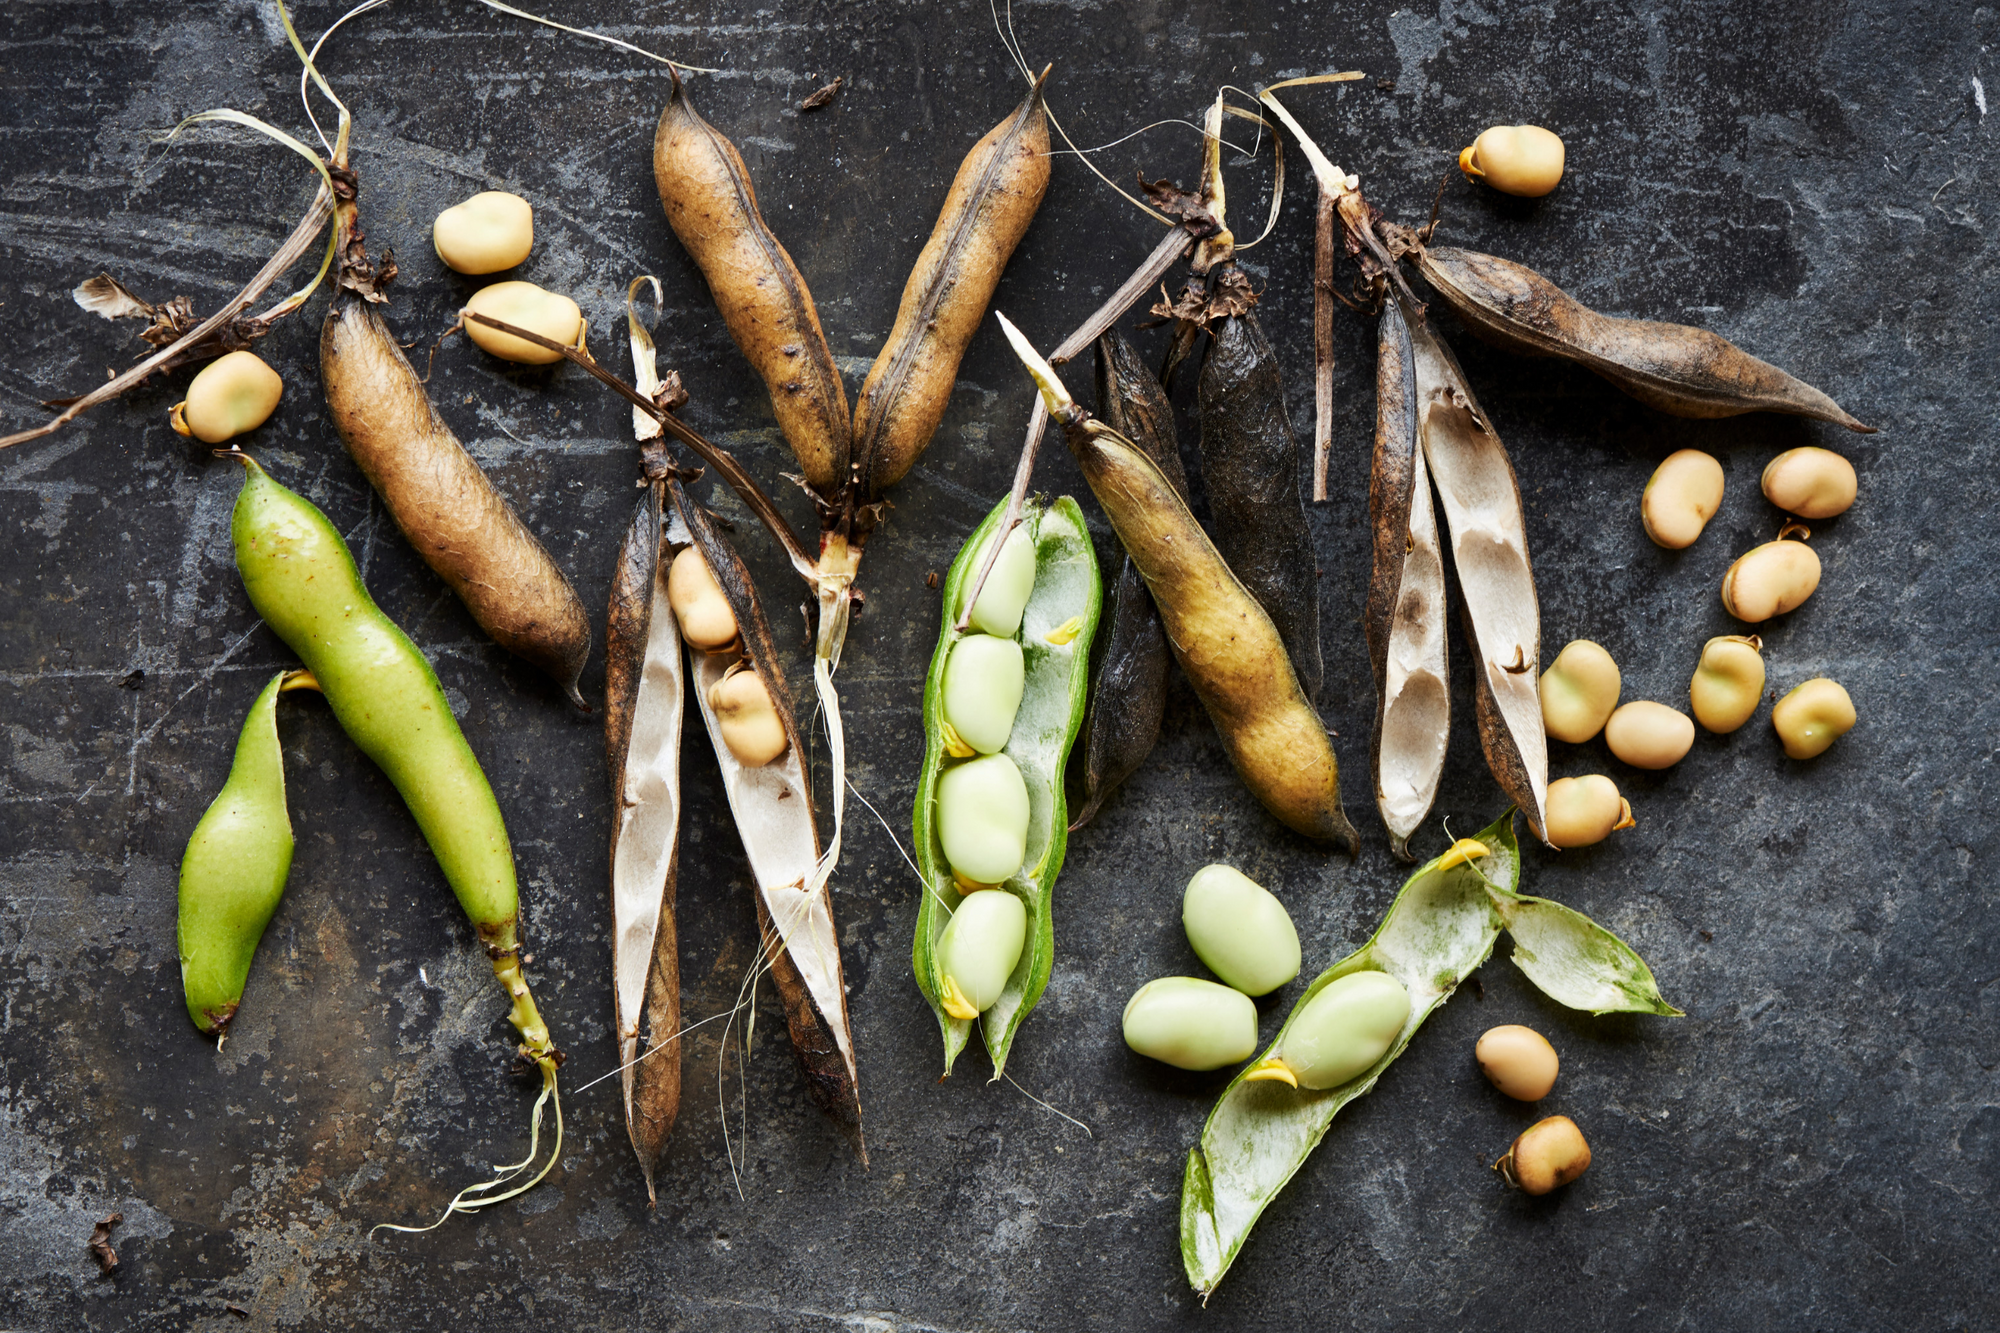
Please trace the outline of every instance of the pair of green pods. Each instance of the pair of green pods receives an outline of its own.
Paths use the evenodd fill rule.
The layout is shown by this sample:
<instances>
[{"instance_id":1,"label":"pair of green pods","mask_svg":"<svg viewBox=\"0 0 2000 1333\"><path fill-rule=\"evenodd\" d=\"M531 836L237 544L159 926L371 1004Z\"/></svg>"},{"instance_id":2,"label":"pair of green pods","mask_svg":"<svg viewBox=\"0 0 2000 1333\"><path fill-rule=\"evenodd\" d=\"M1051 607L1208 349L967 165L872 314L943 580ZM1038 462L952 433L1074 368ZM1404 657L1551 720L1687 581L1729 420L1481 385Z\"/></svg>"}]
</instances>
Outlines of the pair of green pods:
<instances>
[{"instance_id":1,"label":"pair of green pods","mask_svg":"<svg viewBox=\"0 0 2000 1333\"><path fill-rule=\"evenodd\" d=\"M1064 856L1068 823L1063 774L1085 710L1090 645L1099 616L1101 589L1095 554L1078 505L1064 496L1051 503L1029 500L968 616L966 601L1004 521L1006 504L997 505L968 539L944 582L942 631L927 679L924 706L927 747L913 814L917 864L924 883L913 951L915 977L941 1022L947 1075L979 1023L998 1078L1015 1034L1047 984L1054 954L1050 894Z\"/></svg>"}]
</instances>

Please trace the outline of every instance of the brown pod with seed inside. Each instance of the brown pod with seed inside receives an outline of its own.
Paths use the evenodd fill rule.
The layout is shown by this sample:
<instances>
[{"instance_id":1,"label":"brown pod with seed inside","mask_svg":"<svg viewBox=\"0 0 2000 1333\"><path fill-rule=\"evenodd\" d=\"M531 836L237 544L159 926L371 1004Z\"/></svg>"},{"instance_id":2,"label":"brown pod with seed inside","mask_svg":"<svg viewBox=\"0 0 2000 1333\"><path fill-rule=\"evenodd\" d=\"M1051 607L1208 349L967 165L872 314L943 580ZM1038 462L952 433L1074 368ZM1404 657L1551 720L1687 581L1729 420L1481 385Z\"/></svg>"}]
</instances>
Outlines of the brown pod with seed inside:
<instances>
[{"instance_id":1,"label":"brown pod with seed inside","mask_svg":"<svg viewBox=\"0 0 2000 1333\"><path fill-rule=\"evenodd\" d=\"M1411 860L1407 842L1434 805L1447 749L1450 721L1444 568L1429 476L1421 444L1418 374L1411 337L1398 305L1385 301L1379 318L1377 384L1378 415L1370 482L1373 565L1362 620L1379 697L1371 753L1378 808L1399 859Z\"/></svg>"},{"instance_id":2,"label":"brown pod with seed inside","mask_svg":"<svg viewBox=\"0 0 2000 1333\"><path fill-rule=\"evenodd\" d=\"M695 111L675 70L670 94L657 125L653 154L656 183L671 228L703 274L733 339L768 387L777 421L813 490L829 499L847 479L851 426L845 390L822 331L811 294L794 263L761 216L745 164L734 145Z\"/></svg>"},{"instance_id":3,"label":"brown pod with seed inside","mask_svg":"<svg viewBox=\"0 0 2000 1333\"><path fill-rule=\"evenodd\" d=\"M552 676L577 707L588 708L577 687L591 644L588 618L569 581L434 409L421 382L373 305L344 296L333 303L323 327L320 348L323 385L330 414L341 440L416 551L448 584L481 627L499 644Z\"/></svg>"},{"instance_id":4,"label":"brown pod with seed inside","mask_svg":"<svg viewBox=\"0 0 2000 1333\"><path fill-rule=\"evenodd\" d=\"M1072 830L1088 823L1106 798L1144 762L1156 744L1164 710L1171 657L1156 605L1134 561L1127 555L1111 590L1108 626L1091 691L1084 746L1085 804L1072 822ZM1098 411L1104 421L1153 460L1177 494L1185 496L1186 480L1179 454L1171 404L1159 383L1127 341L1114 330L1097 341L1096 379Z\"/></svg>"},{"instance_id":5,"label":"brown pod with seed inside","mask_svg":"<svg viewBox=\"0 0 2000 1333\"><path fill-rule=\"evenodd\" d=\"M677 1118L681 1089L680 1004L675 910L681 789L679 756L685 697L682 640L669 601L661 558L664 482L654 480L637 507L614 568L606 625L605 752L614 802L611 865L614 1018L628 1134L653 1200L655 1167Z\"/></svg>"},{"instance_id":6,"label":"brown pod with seed inside","mask_svg":"<svg viewBox=\"0 0 2000 1333\"><path fill-rule=\"evenodd\" d=\"M1063 424L1066 443L1154 598L1177 660L1214 722L1240 778L1274 816L1298 833L1358 850L1358 836L1343 811L1339 797L1338 766L1326 729L1305 697L1271 618L1230 570L1160 468L1136 446L1070 403L1054 414Z\"/></svg>"},{"instance_id":7,"label":"brown pod with seed inside","mask_svg":"<svg viewBox=\"0 0 2000 1333\"><path fill-rule=\"evenodd\" d=\"M1533 269L1494 256L1448 247L1423 247L1416 251L1417 267L1438 294L1480 338L1518 354L1556 357L1579 363L1651 407L1683 417L1716 418L1763 410L1828 421L1861 433L1873 432L1820 390L1745 352L1717 334L1689 326L1612 317L1590 310Z\"/></svg>"},{"instance_id":8,"label":"brown pod with seed inside","mask_svg":"<svg viewBox=\"0 0 2000 1333\"><path fill-rule=\"evenodd\" d=\"M1048 125L1042 91L1049 73L1046 68L1020 106L973 147L959 168L935 226L907 281L892 331L869 372L854 406L853 457L864 496L874 496L904 477L928 445L944 415L961 359L979 326L1007 262L1033 218L1046 191L1050 169Z\"/></svg>"}]
</instances>

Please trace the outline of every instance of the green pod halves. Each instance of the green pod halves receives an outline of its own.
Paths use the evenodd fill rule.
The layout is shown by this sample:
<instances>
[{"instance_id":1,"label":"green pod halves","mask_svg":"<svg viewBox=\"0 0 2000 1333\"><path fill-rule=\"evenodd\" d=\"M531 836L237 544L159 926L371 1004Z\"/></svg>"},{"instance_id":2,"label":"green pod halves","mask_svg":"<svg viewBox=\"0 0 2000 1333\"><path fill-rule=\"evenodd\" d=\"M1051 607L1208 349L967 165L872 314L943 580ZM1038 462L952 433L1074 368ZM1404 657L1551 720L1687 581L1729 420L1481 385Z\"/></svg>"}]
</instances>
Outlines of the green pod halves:
<instances>
[{"instance_id":1,"label":"green pod halves","mask_svg":"<svg viewBox=\"0 0 2000 1333\"><path fill-rule=\"evenodd\" d=\"M939 959L942 936L963 898L942 844L937 801L944 769L961 763L948 752L944 712L944 673L952 649L963 637L953 627L986 543L1004 519L1005 503L996 506L965 543L943 586L942 632L927 678L924 707L928 746L913 811L917 863L925 883L912 955L916 979L938 1016L944 1037L946 1074L966 1044L975 1021L980 1027L999 1078L1017 1028L1036 1004L1049 978L1054 948L1049 896L1066 848L1067 809L1062 776L1084 712L1089 652L1101 605L1100 580L1090 538L1076 502L1064 496L1050 503L1030 498L1019 520L1034 544L1035 580L1015 635L1023 650L1024 682L1011 732L999 753L1011 760L1025 785L1030 807L1025 853L1021 867L990 892L1012 893L1027 910L1026 945L997 999L974 1020L948 1013Z\"/></svg>"},{"instance_id":2,"label":"green pod halves","mask_svg":"<svg viewBox=\"0 0 2000 1333\"><path fill-rule=\"evenodd\" d=\"M255 700L242 727L228 779L193 831L184 854L179 880L177 941L189 1017L203 1033L222 1038L239 1005L258 943L284 892L294 849L276 721L277 698L290 681L310 685L304 672L282 672L272 678Z\"/></svg>"},{"instance_id":3,"label":"green pod halves","mask_svg":"<svg viewBox=\"0 0 2000 1333\"><path fill-rule=\"evenodd\" d=\"M513 1019L534 1059L547 1060L554 1049L519 973L516 875L508 834L490 785L459 728L430 664L412 642L373 602L339 533L315 505L271 479L253 459L239 454L247 473L231 519L236 562L253 608L310 668L341 726L358 747L379 765L402 795L515 1005Z\"/></svg>"}]
</instances>

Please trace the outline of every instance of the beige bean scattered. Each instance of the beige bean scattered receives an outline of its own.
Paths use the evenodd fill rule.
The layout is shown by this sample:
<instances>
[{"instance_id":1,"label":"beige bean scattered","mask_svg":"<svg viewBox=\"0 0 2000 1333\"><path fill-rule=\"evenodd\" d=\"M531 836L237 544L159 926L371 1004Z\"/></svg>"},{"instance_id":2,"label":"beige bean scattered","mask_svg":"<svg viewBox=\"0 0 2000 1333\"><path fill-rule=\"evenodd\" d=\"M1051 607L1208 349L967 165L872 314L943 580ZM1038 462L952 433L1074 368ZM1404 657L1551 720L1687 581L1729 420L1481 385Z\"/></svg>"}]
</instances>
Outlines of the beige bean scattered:
<instances>
[{"instance_id":1,"label":"beige bean scattered","mask_svg":"<svg viewBox=\"0 0 2000 1333\"><path fill-rule=\"evenodd\" d=\"M1766 680L1766 667L1761 655L1761 640L1756 636L1718 636L1706 642L1690 685L1690 700L1695 718L1705 730L1724 735L1742 726L1754 715L1760 701Z\"/></svg>"},{"instance_id":2,"label":"beige bean scattered","mask_svg":"<svg viewBox=\"0 0 2000 1333\"><path fill-rule=\"evenodd\" d=\"M1610 778L1601 775L1561 778L1550 784L1546 803L1548 841L1558 848L1580 848L1602 842L1612 831L1635 826L1631 808Z\"/></svg>"},{"instance_id":3,"label":"beige bean scattered","mask_svg":"<svg viewBox=\"0 0 2000 1333\"><path fill-rule=\"evenodd\" d=\"M563 345L579 344L584 329L580 307L569 298L524 281L515 280L492 284L481 289L466 303L465 310L526 329ZM562 355L468 319L464 328L473 342L496 357L523 364L546 365L563 359Z\"/></svg>"},{"instance_id":4,"label":"beige bean scattered","mask_svg":"<svg viewBox=\"0 0 2000 1333\"><path fill-rule=\"evenodd\" d=\"M690 544L674 557L668 573L668 598L684 638L696 648L711 654L734 651L739 643L739 627L729 604L699 548Z\"/></svg>"},{"instance_id":5,"label":"beige bean scattered","mask_svg":"<svg viewBox=\"0 0 2000 1333\"><path fill-rule=\"evenodd\" d=\"M1540 682L1541 704L1546 733L1568 743L1585 743L1602 730L1616 706L1621 688L1621 676L1617 665L1606 650L1590 640L1575 640L1566 645L1542 676Z\"/></svg>"},{"instance_id":6,"label":"beige bean scattered","mask_svg":"<svg viewBox=\"0 0 2000 1333\"><path fill-rule=\"evenodd\" d=\"M789 742L782 722L760 677L747 663L738 663L710 688L707 696L725 743L733 756L747 767L763 767L785 753Z\"/></svg>"},{"instance_id":7,"label":"beige bean scattered","mask_svg":"<svg viewBox=\"0 0 2000 1333\"><path fill-rule=\"evenodd\" d=\"M1851 462L1827 449L1808 446L1785 451L1772 460L1763 471L1760 484L1767 499L1779 508L1804 519L1826 519L1844 512L1855 502L1859 483Z\"/></svg>"},{"instance_id":8,"label":"beige bean scattered","mask_svg":"<svg viewBox=\"0 0 2000 1333\"><path fill-rule=\"evenodd\" d=\"M1551 1044L1538 1032L1521 1025L1504 1025L1490 1029L1482 1035L1475 1048L1475 1059L1493 1086L1508 1097L1523 1101L1537 1101L1549 1093L1558 1077L1559 1059Z\"/></svg>"},{"instance_id":9,"label":"beige bean scattered","mask_svg":"<svg viewBox=\"0 0 2000 1333\"><path fill-rule=\"evenodd\" d=\"M1459 166L1469 180L1478 180L1502 192L1522 197L1540 197L1549 194L1561 180L1565 165L1565 146L1555 133L1534 125L1489 127L1459 155Z\"/></svg>"},{"instance_id":10,"label":"beige bean scattered","mask_svg":"<svg viewBox=\"0 0 2000 1333\"><path fill-rule=\"evenodd\" d=\"M508 192L489 191L479 193L437 215L432 234L437 255L448 268L465 275L485 275L512 268L527 259L533 244L533 210L525 199Z\"/></svg>"},{"instance_id":11,"label":"beige bean scattered","mask_svg":"<svg viewBox=\"0 0 2000 1333\"><path fill-rule=\"evenodd\" d=\"M1851 698L1840 684L1822 677L1809 680L1791 690L1773 709L1773 723L1788 756L1795 759L1806 759L1818 756L1855 725L1857 717Z\"/></svg>"},{"instance_id":12,"label":"beige bean scattered","mask_svg":"<svg viewBox=\"0 0 2000 1333\"><path fill-rule=\"evenodd\" d=\"M1579 1128L1568 1117L1556 1116L1539 1121L1515 1139L1507 1152L1494 1166L1508 1185L1531 1195L1544 1195L1579 1178L1591 1163L1591 1152Z\"/></svg>"},{"instance_id":13,"label":"beige bean scattered","mask_svg":"<svg viewBox=\"0 0 2000 1333\"><path fill-rule=\"evenodd\" d=\"M1693 544L1719 508L1724 492L1724 475L1720 463L1712 456L1694 449L1682 449L1672 454L1657 467L1642 493L1641 518L1648 536L1658 545L1667 549L1683 549Z\"/></svg>"},{"instance_id":14,"label":"beige bean scattered","mask_svg":"<svg viewBox=\"0 0 2000 1333\"><path fill-rule=\"evenodd\" d=\"M1618 708L1605 727L1606 744L1617 758L1634 767L1652 770L1665 769L1679 762L1691 748L1695 734L1694 723L1688 716L1666 705L1650 701L1635 701Z\"/></svg>"},{"instance_id":15,"label":"beige bean scattered","mask_svg":"<svg viewBox=\"0 0 2000 1333\"><path fill-rule=\"evenodd\" d=\"M170 423L178 433L215 445L256 428L270 417L282 396L283 382L277 372L253 353L238 350L225 354L206 365L190 383L186 398L170 410Z\"/></svg>"},{"instance_id":16,"label":"beige bean scattered","mask_svg":"<svg viewBox=\"0 0 2000 1333\"><path fill-rule=\"evenodd\" d=\"M1801 539L1790 539L1791 534L1809 535L1806 530L1789 524L1778 540L1758 546L1738 559L1724 577L1721 596L1726 610L1737 618L1754 624L1794 610L1813 594L1821 578L1821 563L1817 554Z\"/></svg>"}]
</instances>

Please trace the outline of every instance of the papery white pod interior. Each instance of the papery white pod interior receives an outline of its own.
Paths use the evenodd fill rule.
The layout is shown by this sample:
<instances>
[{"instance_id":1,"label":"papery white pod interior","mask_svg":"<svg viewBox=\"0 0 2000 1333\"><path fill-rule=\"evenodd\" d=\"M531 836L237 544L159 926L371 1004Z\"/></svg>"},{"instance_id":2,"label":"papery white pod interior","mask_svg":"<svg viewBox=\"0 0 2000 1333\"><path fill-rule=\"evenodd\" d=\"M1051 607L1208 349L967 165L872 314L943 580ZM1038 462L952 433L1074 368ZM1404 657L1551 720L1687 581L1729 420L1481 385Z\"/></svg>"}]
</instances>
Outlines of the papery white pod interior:
<instances>
[{"instance_id":1,"label":"papery white pod interior","mask_svg":"<svg viewBox=\"0 0 2000 1333\"><path fill-rule=\"evenodd\" d=\"M1407 552L1394 610L1383 688L1383 711L1378 773L1378 807L1399 853L1407 856L1406 843L1434 804L1447 749L1450 712L1447 660L1446 593L1440 539L1424 452L1416 450Z\"/></svg>"}]
</instances>

